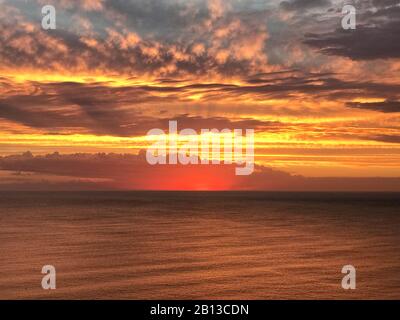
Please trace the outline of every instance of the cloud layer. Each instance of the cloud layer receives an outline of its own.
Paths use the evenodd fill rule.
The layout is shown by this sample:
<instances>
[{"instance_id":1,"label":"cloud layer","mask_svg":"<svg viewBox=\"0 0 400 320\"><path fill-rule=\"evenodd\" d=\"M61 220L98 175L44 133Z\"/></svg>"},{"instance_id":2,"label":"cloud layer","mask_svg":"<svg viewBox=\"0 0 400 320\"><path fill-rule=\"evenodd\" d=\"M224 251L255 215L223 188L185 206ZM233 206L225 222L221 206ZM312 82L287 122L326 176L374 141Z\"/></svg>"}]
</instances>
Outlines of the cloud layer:
<instances>
[{"instance_id":1,"label":"cloud layer","mask_svg":"<svg viewBox=\"0 0 400 320\"><path fill-rule=\"evenodd\" d=\"M34 156L29 152L19 155L0 157L0 169L12 173L0 182L0 190L49 190L79 190L83 189L100 190L214 190L275 190L298 191L335 191L339 190L366 191L400 191L400 178L349 178L345 179L331 178L306 178L261 166L257 166L255 174L250 176L235 176L234 165L192 165L184 166L176 165L150 166L146 161L143 153L137 156L124 154L76 154L64 155L56 153L39 156Z\"/></svg>"},{"instance_id":2,"label":"cloud layer","mask_svg":"<svg viewBox=\"0 0 400 320\"><path fill-rule=\"evenodd\" d=\"M379 176L400 177L400 126L399 105L400 65L399 44L400 0L356 0L352 1L332 0L228 0L48 0L17 1L2 0L0 14L0 154L3 158L29 150L47 159L54 151L85 155L82 164L88 171L102 166L95 161L98 153L130 153L133 158L146 148L144 137L149 130L156 128L167 129L169 120L177 120L179 128L207 129L250 128L256 131L256 162L260 171L254 180L236 182L227 174L221 173L225 180L233 183L231 188L269 188L265 181L277 180L270 188L284 188L284 184L307 189L316 188L316 183L339 186L341 177L370 177L371 188L380 184ZM67 183L90 186L131 187L123 178L93 172L89 177L78 173ZM57 30L41 29L41 7L46 4L54 4L57 14ZM357 11L357 29L341 30L342 8L344 4L353 4ZM35 179L63 180L67 172L46 172L32 168L28 176ZM10 165L1 170L7 177L7 181L24 180L27 174ZM57 157L61 167L69 168L67 155ZM359 188L363 182L347 180L347 185ZM129 172L129 166L118 160L114 168L124 167ZM206 170L195 169L193 175L206 176ZM338 181L310 178L305 177L337 177ZM119 157L106 155L104 162L115 161ZM39 157L25 163L45 161ZM141 168L134 158L127 160Z\"/></svg>"}]
</instances>

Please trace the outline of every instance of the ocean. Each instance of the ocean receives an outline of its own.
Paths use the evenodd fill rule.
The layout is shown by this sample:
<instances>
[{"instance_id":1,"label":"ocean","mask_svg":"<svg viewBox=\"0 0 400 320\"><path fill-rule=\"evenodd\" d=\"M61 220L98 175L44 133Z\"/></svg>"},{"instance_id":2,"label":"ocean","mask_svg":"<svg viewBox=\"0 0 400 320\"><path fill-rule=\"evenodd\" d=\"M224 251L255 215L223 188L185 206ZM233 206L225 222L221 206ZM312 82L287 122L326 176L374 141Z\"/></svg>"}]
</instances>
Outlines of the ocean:
<instances>
[{"instance_id":1,"label":"ocean","mask_svg":"<svg viewBox=\"0 0 400 320\"><path fill-rule=\"evenodd\" d=\"M400 193L323 193L247 192L0 192L0 299L400 299ZM41 271L44 265L53 265L56 269L56 290L42 290L41 283L43 275ZM356 269L356 290L343 290L341 283L344 274L340 272L344 265L353 265Z\"/></svg>"}]
</instances>

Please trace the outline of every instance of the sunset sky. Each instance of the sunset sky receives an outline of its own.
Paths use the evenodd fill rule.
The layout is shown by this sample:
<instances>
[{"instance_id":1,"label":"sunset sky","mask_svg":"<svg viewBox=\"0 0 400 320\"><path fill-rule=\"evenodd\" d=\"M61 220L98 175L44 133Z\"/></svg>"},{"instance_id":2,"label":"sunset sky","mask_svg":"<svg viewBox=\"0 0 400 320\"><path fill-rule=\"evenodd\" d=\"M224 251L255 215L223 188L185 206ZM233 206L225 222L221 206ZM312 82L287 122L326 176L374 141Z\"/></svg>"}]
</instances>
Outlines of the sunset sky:
<instances>
[{"instance_id":1,"label":"sunset sky","mask_svg":"<svg viewBox=\"0 0 400 320\"><path fill-rule=\"evenodd\" d=\"M312 0L59 0L0 0L0 190L161 189L166 190L346 190L400 191L400 0L364 0L358 1ZM234 166L229 165L187 166L150 166L144 156L147 146L146 133L153 128L168 129L168 120L177 120L179 129L226 128L254 129L256 171L249 177L235 177ZM357 8L357 30L342 30L342 7L350 3ZM42 6L47 4L55 5L57 30L42 30Z\"/></svg>"}]
</instances>

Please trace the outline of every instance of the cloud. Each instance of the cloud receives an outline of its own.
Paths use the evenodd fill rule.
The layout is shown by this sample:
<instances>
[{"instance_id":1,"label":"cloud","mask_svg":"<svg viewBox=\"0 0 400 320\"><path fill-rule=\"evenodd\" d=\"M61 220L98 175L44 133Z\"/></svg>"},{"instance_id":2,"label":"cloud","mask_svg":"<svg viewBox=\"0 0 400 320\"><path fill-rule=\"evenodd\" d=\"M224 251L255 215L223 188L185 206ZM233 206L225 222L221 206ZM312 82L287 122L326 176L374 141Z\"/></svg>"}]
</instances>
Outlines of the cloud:
<instances>
[{"instance_id":1,"label":"cloud","mask_svg":"<svg viewBox=\"0 0 400 320\"><path fill-rule=\"evenodd\" d=\"M334 31L319 33L306 33L304 43L319 50L322 54L346 57L356 61L383 59L395 59L400 57L400 44L398 40L398 35L400 32L400 1L370 1L357 3L357 25L355 30L345 30L339 27ZM336 17L340 22L341 17Z\"/></svg>"},{"instance_id":2,"label":"cloud","mask_svg":"<svg viewBox=\"0 0 400 320\"><path fill-rule=\"evenodd\" d=\"M81 180L87 183L87 179L99 179L104 181L98 183L98 188L117 189L162 190L204 188L213 190L228 189L245 189L254 187L255 181L244 179L235 175L235 165L168 165L152 166L147 163L143 152L137 156L125 154L79 154L63 155L56 153L40 156L33 156L30 152L19 155L0 157L0 170L30 173L68 177L67 182L74 182ZM265 168L264 176L267 172L269 177L281 183L289 174ZM26 181L21 182L23 187L29 184L31 176L25 174ZM65 184L66 180L61 182Z\"/></svg>"},{"instance_id":3,"label":"cloud","mask_svg":"<svg viewBox=\"0 0 400 320\"><path fill-rule=\"evenodd\" d=\"M347 107L376 111L387 113L395 113L400 112L400 101L396 101L386 100L387 101L379 102L370 102L366 103L358 102L349 102L345 105L349 106Z\"/></svg>"},{"instance_id":4,"label":"cloud","mask_svg":"<svg viewBox=\"0 0 400 320\"><path fill-rule=\"evenodd\" d=\"M394 144L400 143L400 135L373 135L375 136L370 136L366 139L371 140L373 140L388 143L396 143Z\"/></svg>"},{"instance_id":5,"label":"cloud","mask_svg":"<svg viewBox=\"0 0 400 320\"><path fill-rule=\"evenodd\" d=\"M11 14L7 11L16 10L12 2L7 2L7 10L0 14L0 58L4 67L12 69L36 69L60 72L88 72L93 71L106 73L142 76L146 75L156 77L195 75L240 75L251 72L262 71L267 67L267 56L264 50L268 35L264 21L265 17L259 13L226 13L223 2L214 0L205 5L186 4L179 1L87 1L81 2L56 2L58 26L56 30L46 31L41 29L40 24L30 16L29 10L34 4L19 5L17 14ZM91 12L83 15L81 9ZM65 23L71 20L75 23Z\"/></svg>"},{"instance_id":6,"label":"cloud","mask_svg":"<svg viewBox=\"0 0 400 320\"><path fill-rule=\"evenodd\" d=\"M299 191L337 191L341 190L364 191L400 191L400 178L307 178L262 166L256 166L256 172L249 176L235 176L234 165L160 165L152 166L147 163L143 152L138 155L120 154L61 154L57 153L33 156L29 151L23 154L0 157L0 172L15 172L12 179L1 179L0 190L122 190L198 190L202 189L211 190L276 190Z\"/></svg>"},{"instance_id":7,"label":"cloud","mask_svg":"<svg viewBox=\"0 0 400 320\"><path fill-rule=\"evenodd\" d=\"M188 96L195 93L205 93L226 88L223 84L206 85L198 84L180 87L166 86L141 86L111 87L102 83L86 84L65 82L63 83L31 83L34 93L22 86L17 94L8 95L8 89L0 100L0 117L28 127L44 130L53 133L89 133L101 135L126 136L136 136L145 135L149 130L156 128L167 129L169 120L174 119L178 121L180 127L197 129L206 128L228 129L235 128L251 128L257 130L279 129L279 122L248 119L229 119L225 117L203 117L179 113L167 118L156 112L152 115L143 113L141 105L147 106L154 105L159 108L169 102L179 102L183 103L187 102ZM22 94L23 90L28 90L27 94ZM10 91L15 92L16 86Z\"/></svg>"},{"instance_id":8,"label":"cloud","mask_svg":"<svg viewBox=\"0 0 400 320\"><path fill-rule=\"evenodd\" d=\"M395 115L400 97L398 78L399 67L397 42L399 11L395 1L356 0L358 30L335 30L340 26L342 1L320 1L289 0L285 1L253 0L246 1L200 0L193 1L173 0L101 0L72 1L66 0L14 1L3 1L0 17L0 129L3 139L3 154L28 149L50 152L59 147L59 151L77 151L120 150L126 146L124 141L141 139L120 139L114 137L137 137L154 128L167 129L168 120L178 120L178 127L203 128L252 128L257 129L258 149L266 152L269 145L288 145L299 154L316 145L326 149L339 144L349 149L358 144L384 145L385 140L394 142L399 120ZM42 30L40 23L40 6L49 3L55 4L57 11L57 30ZM281 163L297 172L306 172L310 162L319 162L318 157L292 161L282 157ZM329 163L337 167L351 160L338 158ZM371 157L369 161L377 166L384 162ZM385 162L385 174L391 174L389 165ZM362 140L369 137L383 143ZM111 139L93 136L112 135ZM379 104L365 101L385 101ZM375 110L383 113L372 113L367 110ZM139 148L140 143L128 147ZM331 167L319 171L330 172Z\"/></svg>"},{"instance_id":9,"label":"cloud","mask_svg":"<svg viewBox=\"0 0 400 320\"><path fill-rule=\"evenodd\" d=\"M304 43L318 49L324 54L348 57L354 60L370 60L379 59L400 58L400 44L398 40L398 35L400 31L400 21L389 22L377 27L363 26L358 26L356 30L351 31L340 29L328 34L307 34Z\"/></svg>"},{"instance_id":10,"label":"cloud","mask_svg":"<svg viewBox=\"0 0 400 320\"><path fill-rule=\"evenodd\" d=\"M395 112L400 95L397 84L385 84L370 82L345 81L336 78L334 73L307 73L290 70L285 72L262 73L251 77L241 84L209 83L190 83L172 79L160 79L160 84L114 86L109 83L90 82L86 83L69 82L45 83L32 82L20 84L4 79L5 86L0 91L0 118L29 127L52 133L89 133L102 135L125 136L143 135L152 128L165 128L169 119L176 119L183 126L193 128L233 128L250 127L258 131L281 130L285 125L276 121L265 121L248 118L228 118L224 116L199 116L180 111L170 111L164 115L159 111L179 106L183 108L177 110L187 110L183 106L194 103L193 97L200 97L196 103L199 106L211 103L227 106L234 104L262 101L270 99L297 99L311 95L313 99L336 101L355 99L361 96L365 98L387 98L386 102L379 104L348 103L347 106L355 108L373 109L378 111Z\"/></svg>"},{"instance_id":11,"label":"cloud","mask_svg":"<svg viewBox=\"0 0 400 320\"><path fill-rule=\"evenodd\" d=\"M346 101L362 98L387 99L384 103L347 103L347 107L360 108L388 112L397 112L400 95L397 84L339 80L334 73L309 73L296 70L287 70L278 72L262 73L251 76L240 83L234 84L219 82L207 83L188 81L171 78L164 78L147 85L137 84L115 85L111 82L36 82L18 83L6 78L0 79L0 83L5 83L0 90L0 118L48 133L66 134L71 133L88 133L100 135L125 136L145 135L148 130L155 128L166 128L169 120L173 119L178 120L180 126L197 129L204 128L252 128L258 131L279 131L285 129L285 124L278 121L270 121L253 119L249 116L243 117L238 113L236 117L215 114L210 116L200 112L202 107L208 109L211 103L226 111L228 107L238 106L244 111L258 102L262 103L271 99L291 100L306 99L335 102L341 104ZM289 104L284 112L297 116L305 113L316 112L311 110L291 110ZM199 112L193 114L187 109L188 105ZM270 112L278 108L271 104Z\"/></svg>"},{"instance_id":12,"label":"cloud","mask_svg":"<svg viewBox=\"0 0 400 320\"><path fill-rule=\"evenodd\" d=\"M285 10L291 11L298 10L303 10L317 8L330 6L331 4L330 0L291 0L287 1L282 1L279 6Z\"/></svg>"}]
</instances>

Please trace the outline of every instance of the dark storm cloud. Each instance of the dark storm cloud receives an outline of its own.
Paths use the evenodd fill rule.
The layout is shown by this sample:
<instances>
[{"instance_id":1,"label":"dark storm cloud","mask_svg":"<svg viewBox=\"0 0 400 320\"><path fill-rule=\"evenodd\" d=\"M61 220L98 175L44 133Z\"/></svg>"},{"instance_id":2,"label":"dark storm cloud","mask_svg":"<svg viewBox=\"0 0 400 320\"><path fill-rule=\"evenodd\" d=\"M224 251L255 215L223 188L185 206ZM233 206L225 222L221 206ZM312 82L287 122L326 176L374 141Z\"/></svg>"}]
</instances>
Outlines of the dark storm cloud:
<instances>
[{"instance_id":1,"label":"dark storm cloud","mask_svg":"<svg viewBox=\"0 0 400 320\"><path fill-rule=\"evenodd\" d=\"M348 108L349 107L376 111L387 113L395 113L400 112L400 101L393 101L387 100L383 102L371 102L367 103L355 102L351 102L347 103Z\"/></svg>"}]
</instances>

